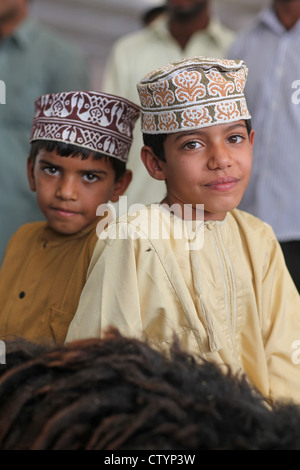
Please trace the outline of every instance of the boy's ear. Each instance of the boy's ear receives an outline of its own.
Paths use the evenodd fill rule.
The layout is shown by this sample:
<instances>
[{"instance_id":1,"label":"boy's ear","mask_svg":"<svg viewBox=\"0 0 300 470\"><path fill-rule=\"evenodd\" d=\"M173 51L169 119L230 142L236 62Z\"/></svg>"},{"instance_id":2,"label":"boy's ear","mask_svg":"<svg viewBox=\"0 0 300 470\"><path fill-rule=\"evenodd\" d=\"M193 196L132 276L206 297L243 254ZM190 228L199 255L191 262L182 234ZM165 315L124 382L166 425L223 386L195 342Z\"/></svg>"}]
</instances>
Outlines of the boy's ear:
<instances>
[{"instance_id":1,"label":"boy's ear","mask_svg":"<svg viewBox=\"0 0 300 470\"><path fill-rule=\"evenodd\" d=\"M251 147L252 149L254 144L255 133L253 129L252 128L250 135L249 134L249 139Z\"/></svg>"},{"instance_id":2,"label":"boy's ear","mask_svg":"<svg viewBox=\"0 0 300 470\"><path fill-rule=\"evenodd\" d=\"M110 198L111 202L116 202L118 201L120 196L124 194L130 183L132 179L132 171L128 169L127 169L123 175L116 181L115 180L113 192Z\"/></svg>"},{"instance_id":3,"label":"boy's ear","mask_svg":"<svg viewBox=\"0 0 300 470\"><path fill-rule=\"evenodd\" d=\"M164 162L162 161L156 156L151 147L147 146L143 146L141 150L141 158L147 170L151 177L158 180L165 180L164 166Z\"/></svg>"},{"instance_id":4,"label":"boy's ear","mask_svg":"<svg viewBox=\"0 0 300 470\"><path fill-rule=\"evenodd\" d=\"M34 173L34 163L31 158L28 157L27 160L27 175L30 188L34 193L36 191L36 187Z\"/></svg>"}]
</instances>

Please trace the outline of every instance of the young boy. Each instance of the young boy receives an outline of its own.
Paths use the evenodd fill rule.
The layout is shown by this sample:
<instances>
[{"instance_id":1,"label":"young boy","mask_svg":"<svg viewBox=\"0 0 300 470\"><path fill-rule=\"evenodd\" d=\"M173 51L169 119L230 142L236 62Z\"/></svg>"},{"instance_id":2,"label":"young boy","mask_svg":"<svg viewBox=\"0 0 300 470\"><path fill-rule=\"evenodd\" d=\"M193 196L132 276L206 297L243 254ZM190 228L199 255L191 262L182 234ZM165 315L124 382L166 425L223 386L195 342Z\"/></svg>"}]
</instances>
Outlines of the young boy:
<instances>
[{"instance_id":1,"label":"young boy","mask_svg":"<svg viewBox=\"0 0 300 470\"><path fill-rule=\"evenodd\" d=\"M101 255L91 271L67 336L67 341L77 338L102 335L109 325L116 325L124 335L145 338L156 348L167 348L176 334L182 347L192 353L245 372L252 383L271 401L281 397L299 400L300 367L299 363L300 339L300 298L287 270L280 248L270 227L256 218L237 209L250 177L254 136L244 95L247 68L242 61L219 60L197 57L170 64L147 75L138 85L142 111L142 127L145 145L142 149L142 159L151 176L166 182L166 196L162 204L154 204L140 211L121 218L114 228L111 224L94 252ZM182 236L178 236L183 225Z\"/></svg>"},{"instance_id":2,"label":"young boy","mask_svg":"<svg viewBox=\"0 0 300 470\"><path fill-rule=\"evenodd\" d=\"M110 200L115 203L130 183L133 174L125 167L132 140L132 131L139 114L139 108L127 100L113 95L84 91L44 95L36 100L31 140L31 147L27 165L30 189L36 192L37 202L47 221L25 224L13 235L9 243L0 273L0 335L3 340L21 336L38 343L51 342L64 342L69 324L76 310L81 291L86 279L86 273L97 239L96 228L99 218L96 214L97 206Z\"/></svg>"}]
</instances>

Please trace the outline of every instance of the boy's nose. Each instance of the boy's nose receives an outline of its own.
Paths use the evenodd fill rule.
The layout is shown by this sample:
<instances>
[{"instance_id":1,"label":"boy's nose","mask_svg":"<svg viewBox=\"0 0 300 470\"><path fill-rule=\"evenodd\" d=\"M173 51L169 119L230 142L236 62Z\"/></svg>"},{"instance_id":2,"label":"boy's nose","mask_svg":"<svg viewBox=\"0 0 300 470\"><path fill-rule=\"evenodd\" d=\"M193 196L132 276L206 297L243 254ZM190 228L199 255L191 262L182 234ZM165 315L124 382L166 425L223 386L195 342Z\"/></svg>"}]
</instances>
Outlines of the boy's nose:
<instances>
[{"instance_id":1,"label":"boy's nose","mask_svg":"<svg viewBox=\"0 0 300 470\"><path fill-rule=\"evenodd\" d=\"M72 178L65 177L60 180L56 190L56 196L61 199L66 200L76 200L77 198L77 194L78 194L75 182L73 178Z\"/></svg>"},{"instance_id":2,"label":"boy's nose","mask_svg":"<svg viewBox=\"0 0 300 470\"><path fill-rule=\"evenodd\" d=\"M222 170L226 168L227 167L232 165L232 158L227 148L221 145L216 145L211 148L211 149L208 161L208 168L212 170L220 169Z\"/></svg>"}]
</instances>

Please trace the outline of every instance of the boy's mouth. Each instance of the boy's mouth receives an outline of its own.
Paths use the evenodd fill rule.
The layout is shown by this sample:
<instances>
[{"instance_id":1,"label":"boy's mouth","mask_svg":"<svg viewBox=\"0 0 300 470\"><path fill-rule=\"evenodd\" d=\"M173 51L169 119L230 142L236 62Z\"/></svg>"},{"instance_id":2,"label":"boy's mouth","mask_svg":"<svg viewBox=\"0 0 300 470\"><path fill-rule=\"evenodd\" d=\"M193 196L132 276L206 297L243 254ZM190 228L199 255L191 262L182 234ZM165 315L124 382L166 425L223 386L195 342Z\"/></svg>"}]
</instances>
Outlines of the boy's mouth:
<instances>
[{"instance_id":1,"label":"boy's mouth","mask_svg":"<svg viewBox=\"0 0 300 470\"><path fill-rule=\"evenodd\" d=\"M62 217L70 217L75 216L79 214L79 212L73 211L66 208L52 207L51 206L52 211L53 211L58 215Z\"/></svg>"},{"instance_id":2,"label":"boy's mouth","mask_svg":"<svg viewBox=\"0 0 300 470\"><path fill-rule=\"evenodd\" d=\"M210 189L220 191L227 191L231 189L236 186L236 185L239 181L239 179L234 177L221 177L206 184L204 185Z\"/></svg>"}]
</instances>

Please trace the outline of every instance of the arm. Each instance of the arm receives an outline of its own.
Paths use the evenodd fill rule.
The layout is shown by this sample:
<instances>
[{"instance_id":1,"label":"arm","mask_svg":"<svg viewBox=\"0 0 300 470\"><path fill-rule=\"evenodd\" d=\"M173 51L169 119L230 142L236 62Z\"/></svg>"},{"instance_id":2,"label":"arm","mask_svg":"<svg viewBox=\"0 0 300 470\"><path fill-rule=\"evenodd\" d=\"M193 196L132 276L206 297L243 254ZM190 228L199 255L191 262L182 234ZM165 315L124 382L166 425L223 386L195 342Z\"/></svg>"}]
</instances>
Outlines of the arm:
<instances>
[{"instance_id":1,"label":"arm","mask_svg":"<svg viewBox=\"0 0 300 470\"><path fill-rule=\"evenodd\" d=\"M264 276L262 289L263 295L262 310L263 314L262 329L266 358L269 374L270 397L274 399L282 397L291 398L299 402L300 366L295 359L295 346L300 339L300 296L294 284L286 267L283 255L279 244L274 237L270 244L270 261Z\"/></svg>"}]
</instances>

